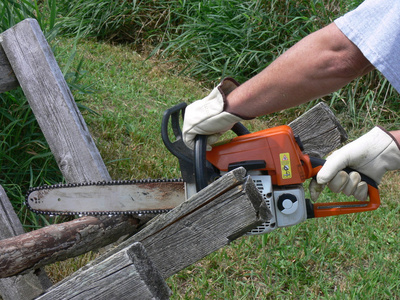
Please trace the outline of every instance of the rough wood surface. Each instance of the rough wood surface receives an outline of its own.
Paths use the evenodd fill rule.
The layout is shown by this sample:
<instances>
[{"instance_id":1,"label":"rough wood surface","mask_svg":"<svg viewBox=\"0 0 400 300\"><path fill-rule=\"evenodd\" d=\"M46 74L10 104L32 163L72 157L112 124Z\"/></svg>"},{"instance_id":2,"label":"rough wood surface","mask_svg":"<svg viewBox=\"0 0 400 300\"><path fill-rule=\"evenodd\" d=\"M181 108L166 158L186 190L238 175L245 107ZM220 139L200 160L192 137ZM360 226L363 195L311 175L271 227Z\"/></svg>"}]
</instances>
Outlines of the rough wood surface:
<instances>
[{"instance_id":1,"label":"rough wood surface","mask_svg":"<svg viewBox=\"0 0 400 300\"><path fill-rule=\"evenodd\" d=\"M47 293L42 296L37 298L37 300L52 300L56 299L71 300L87 300L91 299L102 300L119 299L117 300L130 299L169 299L171 292L161 275L148 257L144 247L139 242L134 244L115 254L97 264L89 264L74 274L66 280L62 281L50 289Z\"/></svg>"},{"instance_id":2,"label":"rough wood surface","mask_svg":"<svg viewBox=\"0 0 400 300\"><path fill-rule=\"evenodd\" d=\"M111 179L88 131L86 126L47 42L36 21L32 19L27 19L6 31L1 35L3 48L17 76L34 112L49 143L61 171L68 182L101 181ZM118 240L127 233L131 234L137 231L137 221L123 215L110 218L106 217L97 218L91 217L46 227L46 250L41 242L41 230L30 236L39 239L33 242L37 249L32 248L31 240L24 235L15 237L13 241L2 241L14 243L19 246L21 252L27 255L23 260L25 266L18 265L18 270L25 270L29 268L34 268L79 255L86 252L98 249ZM96 242L91 241L94 233L81 235L82 224L91 229L100 229ZM0 258L3 264L15 264L12 259L5 256L0 245ZM70 237L63 236L62 240L59 235L65 228L69 228ZM7 276L4 274L16 274L6 267L7 273L0 272L0 276ZM46 258L39 262L36 255L43 256L45 252ZM70 243L74 240L79 243L76 247ZM66 238L69 242L59 243Z\"/></svg>"},{"instance_id":3,"label":"rough wood surface","mask_svg":"<svg viewBox=\"0 0 400 300\"><path fill-rule=\"evenodd\" d=\"M104 180L110 177L86 125L79 111L63 75L45 38L36 19L27 19L2 33L2 46L34 114L64 176L68 182L83 182ZM90 169L90 174L86 171Z\"/></svg>"},{"instance_id":4,"label":"rough wood surface","mask_svg":"<svg viewBox=\"0 0 400 300\"><path fill-rule=\"evenodd\" d=\"M19 235L13 238L0 240L0 277L6 277L17 274L28 268L36 268L71 257L72 252L74 257L83 254L89 251L104 247L116 241L116 238L130 234L136 231L137 220L128 216L124 216L117 219L112 217L106 217L98 218L91 216L87 216L76 220L60 224L46 227L30 232Z\"/></svg>"},{"instance_id":5,"label":"rough wood surface","mask_svg":"<svg viewBox=\"0 0 400 300\"><path fill-rule=\"evenodd\" d=\"M19 86L19 84L16 78L8 60L1 45L1 34L0 36L0 93L1 93L14 89Z\"/></svg>"},{"instance_id":6,"label":"rough wood surface","mask_svg":"<svg viewBox=\"0 0 400 300\"><path fill-rule=\"evenodd\" d=\"M340 124L340 123L328 106L325 103L321 102L295 120L289 124L295 135L299 136L304 147L304 152L312 156L318 157L322 158L335 149L339 147L342 143L346 141L348 137L346 132Z\"/></svg>"},{"instance_id":7,"label":"rough wood surface","mask_svg":"<svg viewBox=\"0 0 400 300\"><path fill-rule=\"evenodd\" d=\"M245 177L245 170L241 168L232 171L204 189L170 212L152 219L142 230L114 249L97 260L99 261L122 250L135 242L142 243L151 259L164 278L167 278L211 253L225 246L251 229L270 219L271 214L254 183L249 177Z\"/></svg>"},{"instance_id":8,"label":"rough wood surface","mask_svg":"<svg viewBox=\"0 0 400 300\"><path fill-rule=\"evenodd\" d=\"M24 275L15 276L8 278L0 279L0 299L9 300L27 300L32 299L40 295L43 291L51 286L51 282L50 281L42 270L39 269L34 272L32 271ZM24 230L3 188L0 185L0 240L18 235L24 233Z\"/></svg>"}]
</instances>

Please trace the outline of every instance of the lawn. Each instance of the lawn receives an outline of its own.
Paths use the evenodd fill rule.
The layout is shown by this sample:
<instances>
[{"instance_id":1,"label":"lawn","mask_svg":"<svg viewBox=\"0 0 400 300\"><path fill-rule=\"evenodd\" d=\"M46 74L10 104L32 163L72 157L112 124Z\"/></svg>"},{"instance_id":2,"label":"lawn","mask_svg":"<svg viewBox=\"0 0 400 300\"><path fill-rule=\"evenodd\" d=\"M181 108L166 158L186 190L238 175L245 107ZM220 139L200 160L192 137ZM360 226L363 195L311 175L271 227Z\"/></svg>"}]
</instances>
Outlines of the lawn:
<instances>
[{"instance_id":1,"label":"lawn","mask_svg":"<svg viewBox=\"0 0 400 300\"><path fill-rule=\"evenodd\" d=\"M160 125L164 110L182 101L190 103L207 95L212 87L224 76L232 76L242 81L258 72L298 40L354 7L362 1L329 0L247 1L238 0L194 1L167 0L153 1L73 0L16 1L0 0L1 32L27 17L36 17L48 39L104 161L113 179L168 178L180 176L177 160L165 148L161 140ZM400 172L393 172L385 176L380 186L382 204L378 211L311 220L292 227L278 229L267 235L242 237L168 279L167 283L173 292L172 299L400 299L400 235L399 200ZM22 93L18 91L0 94L0 122L2 129L0 136L1 185L5 188L26 231L65 220L34 215L23 206L25 192L30 185L52 184L63 180L46 143ZM289 123L320 100L327 103L344 126L351 141L379 123L389 129L399 128L399 95L379 73L375 71L334 93L305 105L246 122L246 126L252 131ZM55 283L83 266L99 254L89 253L82 256L47 266L46 270ZM333 194L326 189L320 201L344 200L345 196Z\"/></svg>"}]
</instances>

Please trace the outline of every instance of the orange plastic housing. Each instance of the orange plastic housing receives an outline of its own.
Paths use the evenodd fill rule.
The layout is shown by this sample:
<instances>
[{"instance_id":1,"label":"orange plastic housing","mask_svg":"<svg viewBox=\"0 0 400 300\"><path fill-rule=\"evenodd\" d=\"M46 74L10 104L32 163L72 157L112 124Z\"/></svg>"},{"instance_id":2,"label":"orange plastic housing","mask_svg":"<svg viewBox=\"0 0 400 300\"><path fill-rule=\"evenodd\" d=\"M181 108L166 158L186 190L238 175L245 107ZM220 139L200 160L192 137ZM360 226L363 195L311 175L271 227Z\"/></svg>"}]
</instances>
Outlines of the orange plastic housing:
<instances>
[{"instance_id":1,"label":"orange plastic housing","mask_svg":"<svg viewBox=\"0 0 400 300\"><path fill-rule=\"evenodd\" d=\"M303 183L306 179L311 177L312 171L310 160L308 155L303 154L295 139L292 129L288 125L283 125L236 137L227 143L221 145L213 146L212 150L207 152L207 160L221 171L228 171L229 164L245 161L253 161L262 160L266 162L266 167L260 170L266 170L272 179L272 184L280 186L284 185L299 184Z\"/></svg>"},{"instance_id":2,"label":"orange plastic housing","mask_svg":"<svg viewBox=\"0 0 400 300\"><path fill-rule=\"evenodd\" d=\"M220 145L214 145L211 151L207 152L207 160L221 171L228 171L229 165L233 163L257 161L265 161L266 165L265 168L257 168L257 170L264 170L271 176L272 184L280 186L296 184L301 184L307 179L317 175L323 164L315 165L315 158L313 168L309 155L303 154L296 141L292 130L289 126L283 125L280 126L237 137L227 142ZM343 202L313 203L313 211L314 217L324 217L352 213L374 210L378 208L380 204L380 198L378 188L368 184L369 201Z\"/></svg>"}]
</instances>

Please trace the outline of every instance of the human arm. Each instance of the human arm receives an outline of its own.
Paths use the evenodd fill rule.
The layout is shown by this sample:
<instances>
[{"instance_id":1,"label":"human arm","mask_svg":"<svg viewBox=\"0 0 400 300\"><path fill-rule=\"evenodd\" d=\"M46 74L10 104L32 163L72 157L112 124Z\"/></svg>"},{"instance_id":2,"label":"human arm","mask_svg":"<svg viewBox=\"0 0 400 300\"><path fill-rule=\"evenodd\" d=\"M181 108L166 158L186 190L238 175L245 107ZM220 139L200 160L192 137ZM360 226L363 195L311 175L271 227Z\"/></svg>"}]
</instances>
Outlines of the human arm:
<instances>
[{"instance_id":1,"label":"human arm","mask_svg":"<svg viewBox=\"0 0 400 300\"><path fill-rule=\"evenodd\" d=\"M189 147L193 147L193 141L196 134L203 134L211 136L208 143L212 144L221 133L229 129L236 122L244 118L248 119L278 111L309 101L330 93L342 87L352 80L369 72L373 67L354 44L332 23L316 32L311 34L300 41L279 57L260 73L236 88L229 88L224 92L224 83L214 90L206 98L199 100L188 106L186 110L183 132L184 141Z\"/></svg>"},{"instance_id":2,"label":"human arm","mask_svg":"<svg viewBox=\"0 0 400 300\"><path fill-rule=\"evenodd\" d=\"M333 23L304 38L280 56L260 73L247 81L228 95L225 110L234 114L249 118L272 113L307 102L336 91L354 79L367 73L374 68L355 45Z\"/></svg>"}]
</instances>

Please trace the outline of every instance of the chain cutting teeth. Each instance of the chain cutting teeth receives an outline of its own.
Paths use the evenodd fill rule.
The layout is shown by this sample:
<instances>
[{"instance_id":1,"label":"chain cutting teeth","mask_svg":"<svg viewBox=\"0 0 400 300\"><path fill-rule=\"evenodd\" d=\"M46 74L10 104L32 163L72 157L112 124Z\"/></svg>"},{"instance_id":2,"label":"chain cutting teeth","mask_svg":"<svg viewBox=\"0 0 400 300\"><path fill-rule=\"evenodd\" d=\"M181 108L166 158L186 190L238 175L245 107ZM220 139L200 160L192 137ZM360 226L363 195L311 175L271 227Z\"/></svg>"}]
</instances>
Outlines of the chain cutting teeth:
<instances>
[{"instance_id":1,"label":"chain cutting teeth","mask_svg":"<svg viewBox=\"0 0 400 300\"><path fill-rule=\"evenodd\" d=\"M95 182L73 183L62 183L51 185L45 185L37 187L31 187L28 191L26 195L25 202L26 206L33 212L37 214L41 214L51 216L55 216L59 215L66 216L71 216L75 215L80 216L97 216L106 215L110 216L123 215L134 215L141 216L148 215L159 214L166 213L172 209L158 209L150 210L128 211L82 211L78 212L72 211L43 211L32 208L29 203L29 195L33 192L44 190L47 190L63 188L71 188L83 186L103 186L108 185L112 186L119 185L125 185L157 183L172 183L183 182L183 179L179 178L167 179L152 179L148 178L146 179L123 180L101 181Z\"/></svg>"}]
</instances>

